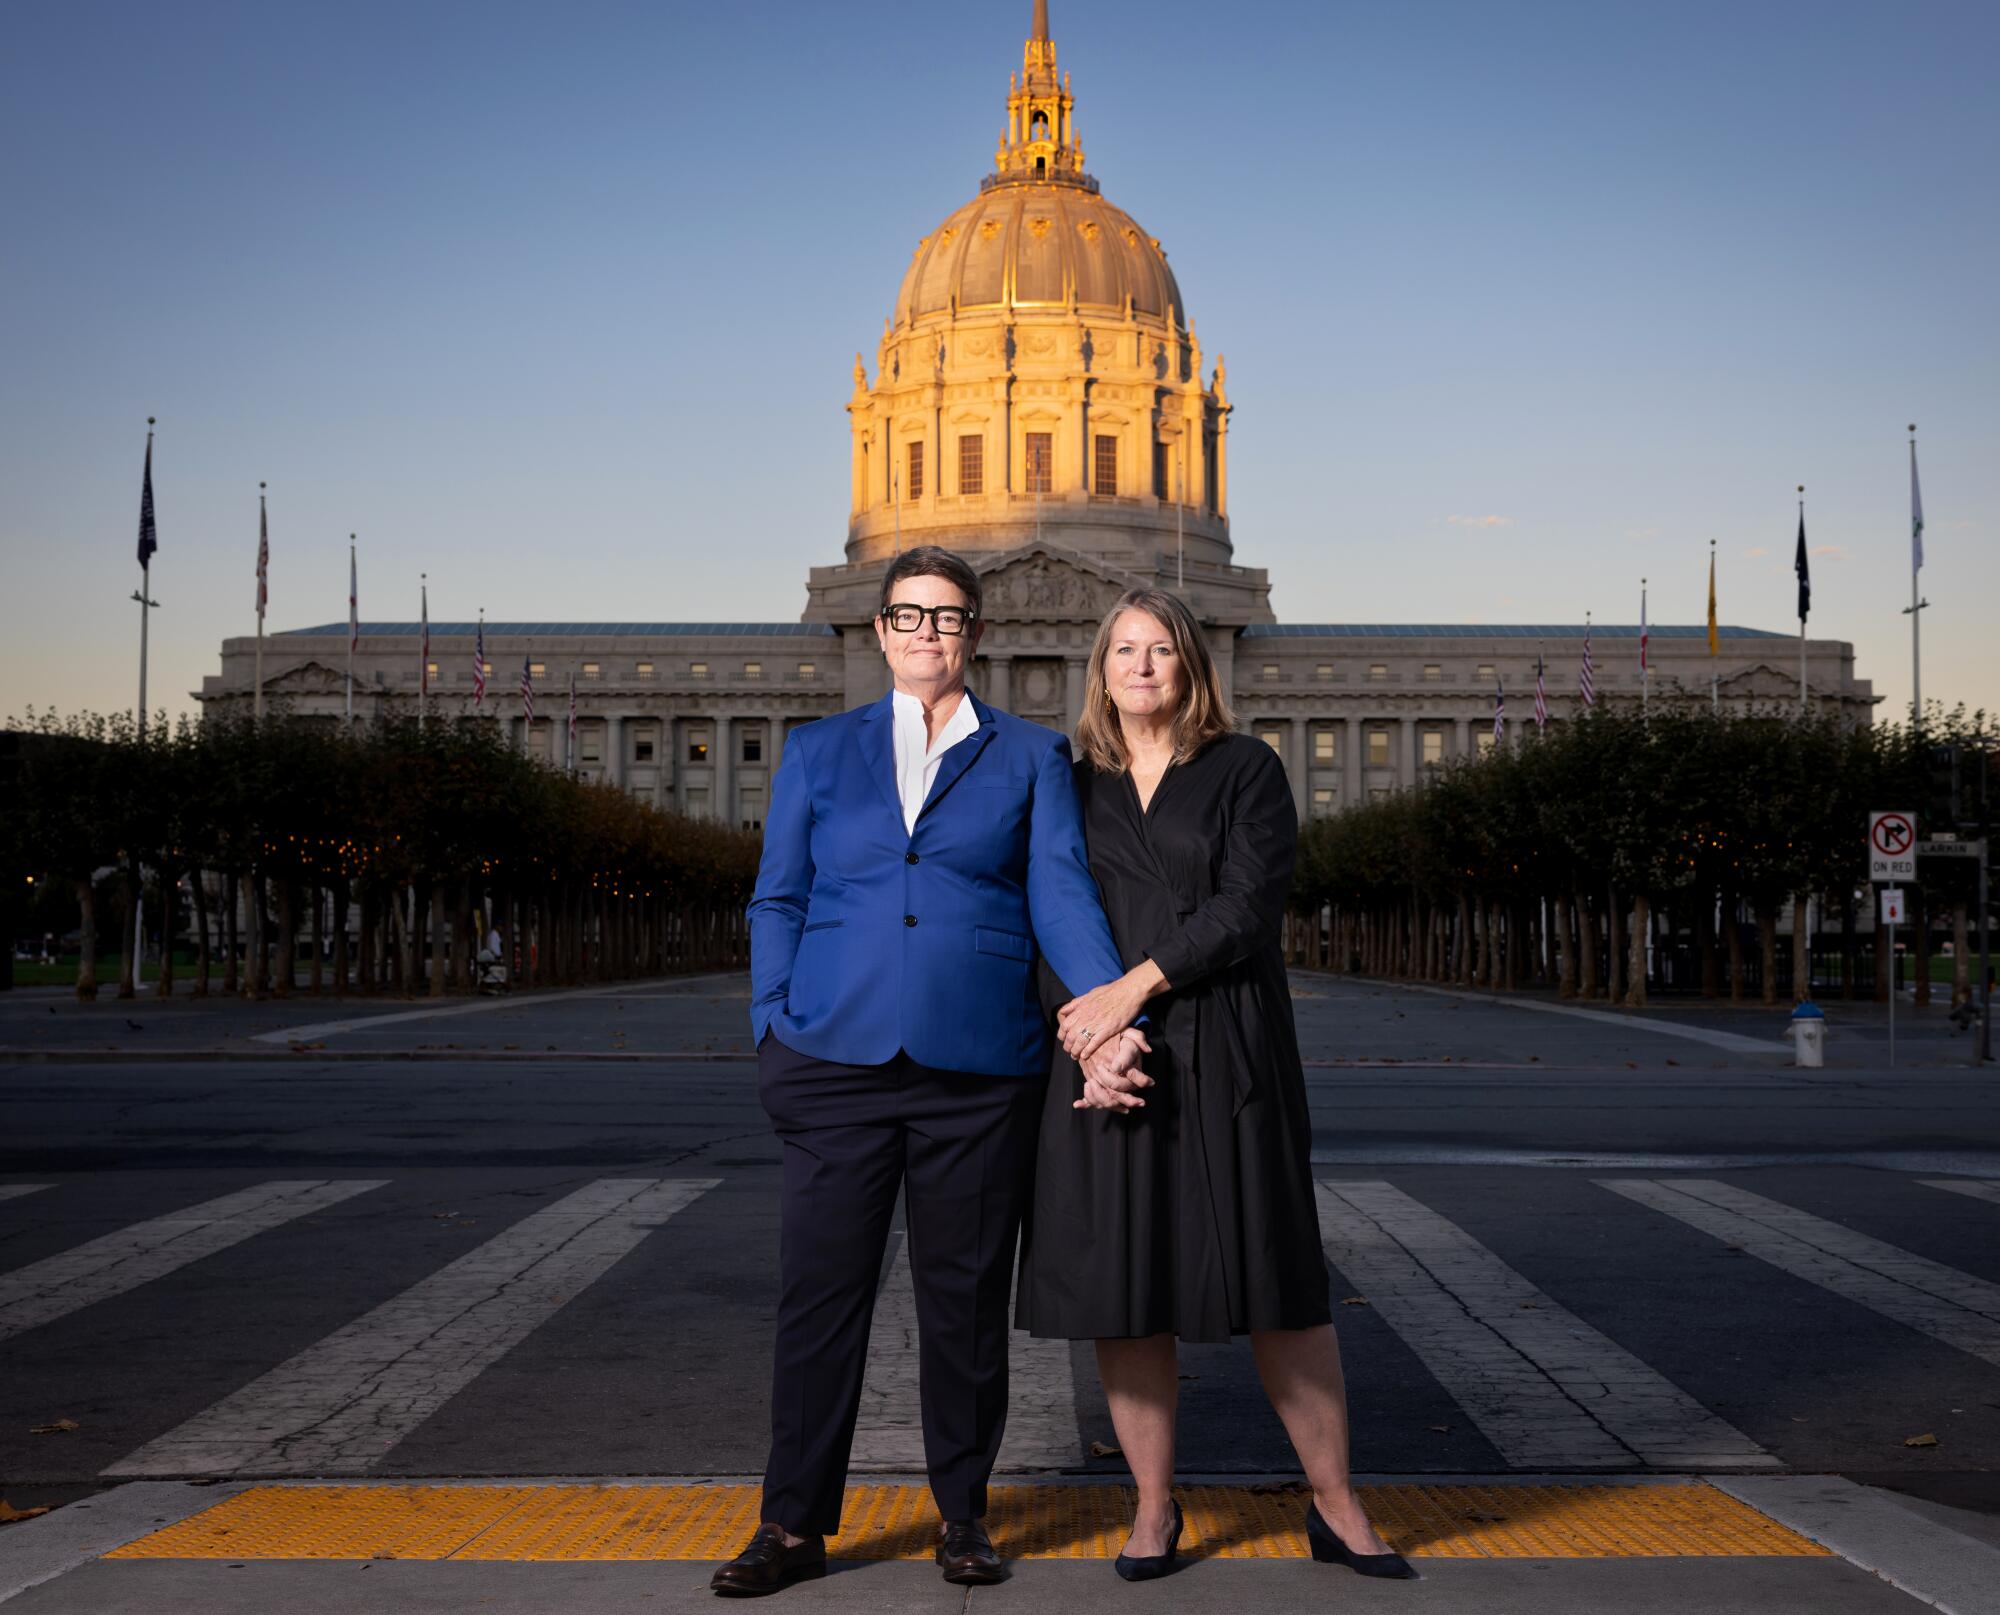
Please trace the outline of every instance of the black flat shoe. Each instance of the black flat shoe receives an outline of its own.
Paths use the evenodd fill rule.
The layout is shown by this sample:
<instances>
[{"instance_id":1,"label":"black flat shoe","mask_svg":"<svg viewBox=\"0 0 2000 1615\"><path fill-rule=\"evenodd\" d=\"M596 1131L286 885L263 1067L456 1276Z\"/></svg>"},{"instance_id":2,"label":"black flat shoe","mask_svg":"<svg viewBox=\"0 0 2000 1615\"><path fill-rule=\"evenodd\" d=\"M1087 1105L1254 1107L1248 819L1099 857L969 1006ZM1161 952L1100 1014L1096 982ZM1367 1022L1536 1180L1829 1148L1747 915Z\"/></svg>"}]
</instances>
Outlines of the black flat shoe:
<instances>
[{"instance_id":1,"label":"black flat shoe","mask_svg":"<svg viewBox=\"0 0 2000 1615\"><path fill-rule=\"evenodd\" d=\"M1418 1579L1418 1574L1401 1555L1392 1551L1380 1554L1359 1554L1348 1548L1319 1514L1315 1503L1309 1498L1305 1521L1306 1531L1313 1559L1317 1562L1342 1564L1364 1576L1388 1579Z\"/></svg>"},{"instance_id":2,"label":"black flat shoe","mask_svg":"<svg viewBox=\"0 0 2000 1615\"><path fill-rule=\"evenodd\" d=\"M1178 1568L1176 1556L1178 1545L1184 1526L1184 1517L1177 1499L1173 1503L1173 1524L1167 1536L1166 1550L1159 1555L1137 1556L1120 1553L1114 1561L1114 1569L1121 1578L1131 1582L1145 1581L1166 1576Z\"/></svg>"},{"instance_id":3,"label":"black flat shoe","mask_svg":"<svg viewBox=\"0 0 2000 1615\"><path fill-rule=\"evenodd\" d=\"M732 1597L767 1595L800 1580L823 1577L827 1569L824 1536L810 1536L793 1546L786 1546L782 1529L773 1523L761 1524L744 1550L714 1573L710 1586L717 1595Z\"/></svg>"}]
</instances>

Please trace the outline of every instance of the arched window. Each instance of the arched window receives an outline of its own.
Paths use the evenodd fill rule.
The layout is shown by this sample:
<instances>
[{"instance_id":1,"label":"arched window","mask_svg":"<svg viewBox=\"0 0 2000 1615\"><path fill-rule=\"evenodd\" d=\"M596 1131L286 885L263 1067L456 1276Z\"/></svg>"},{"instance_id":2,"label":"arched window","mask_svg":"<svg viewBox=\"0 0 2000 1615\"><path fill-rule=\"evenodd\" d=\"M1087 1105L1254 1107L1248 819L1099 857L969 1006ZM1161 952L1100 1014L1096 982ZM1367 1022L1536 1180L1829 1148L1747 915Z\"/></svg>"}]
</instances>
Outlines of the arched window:
<instances>
[{"instance_id":1,"label":"arched window","mask_svg":"<svg viewBox=\"0 0 2000 1615\"><path fill-rule=\"evenodd\" d=\"M1046 112L1038 109L1031 114L1030 140L1043 140L1049 137L1049 120Z\"/></svg>"}]
</instances>

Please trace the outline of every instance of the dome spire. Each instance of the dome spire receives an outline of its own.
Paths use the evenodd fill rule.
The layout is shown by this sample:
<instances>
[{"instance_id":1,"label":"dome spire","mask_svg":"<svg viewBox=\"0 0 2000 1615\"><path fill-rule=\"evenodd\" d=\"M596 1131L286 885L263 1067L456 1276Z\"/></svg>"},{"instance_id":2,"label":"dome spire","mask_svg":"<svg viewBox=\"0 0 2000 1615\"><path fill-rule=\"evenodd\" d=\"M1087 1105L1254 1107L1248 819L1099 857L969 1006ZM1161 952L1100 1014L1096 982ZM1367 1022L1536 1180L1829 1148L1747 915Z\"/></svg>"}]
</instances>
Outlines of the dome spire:
<instances>
[{"instance_id":1,"label":"dome spire","mask_svg":"<svg viewBox=\"0 0 2000 1615\"><path fill-rule=\"evenodd\" d=\"M1024 46L1022 70L1010 86L1007 127L996 152L995 171L987 183L1047 182L1097 188L1083 171L1083 152L1073 122L1073 100L1066 79L1058 74L1056 47L1049 33L1047 0L1034 0L1030 35Z\"/></svg>"}]
</instances>

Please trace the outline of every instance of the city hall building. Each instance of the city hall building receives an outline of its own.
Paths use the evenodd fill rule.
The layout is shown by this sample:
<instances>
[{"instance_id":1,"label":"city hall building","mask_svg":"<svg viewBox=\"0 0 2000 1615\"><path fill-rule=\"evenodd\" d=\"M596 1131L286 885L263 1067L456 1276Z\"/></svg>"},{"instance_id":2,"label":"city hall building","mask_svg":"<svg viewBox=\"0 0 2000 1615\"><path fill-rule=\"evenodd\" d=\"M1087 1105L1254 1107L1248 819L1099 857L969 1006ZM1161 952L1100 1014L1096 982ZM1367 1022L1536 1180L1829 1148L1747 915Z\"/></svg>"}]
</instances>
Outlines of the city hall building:
<instances>
[{"instance_id":1,"label":"city hall building","mask_svg":"<svg viewBox=\"0 0 2000 1615\"><path fill-rule=\"evenodd\" d=\"M1289 624L1276 620L1267 571L1239 563L1230 520L1229 443L1233 410L1222 355L1205 356L1160 239L1104 197L1075 134L1073 97L1038 0L1020 72L1010 80L1005 136L977 193L915 244L870 368L857 354L847 406L851 467L845 559L810 569L801 621L752 623L494 621L484 624L488 712L530 753L677 811L757 827L790 729L882 695L887 673L871 627L883 568L899 548L938 543L964 555L983 576L986 628L971 683L993 705L1067 731L1080 715L1087 653L1100 615L1123 590L1144 584L1180 593L1202 623L1239 719L1284 758L1301 816L1325 814L1419 782L1425 770L1494 743L1495 689L1505 688L1508 740L1532 724L1536 655L1546 658L1552 717L1575 712L1584 625ZM1712 659L1705 626L1652 628L1653 698L1718 693L1731 708L1796 700L1801 646L1793 634L1725 626ZM434 711L471 710L475 624L432 623L428 674L419 664L419 623L363 622L354 660L357 716L412 710L426 676ZM348 624L341 622L269 635L264 652L265 694L297 714L335 716L345 711ZM1812 698L1865 720L1874 700L1846 642L1813 639L1804 646ZM1638 701L1637 627L1597 625L1591 632L1599 700ZM198 696L212 710L249 705L256 642L233 637ZM524 661L534 671L535 718L524 722L519 687ZM574 754L567 743L568 687L574 675L578 717Z\"/></svg>"}]
</instances>

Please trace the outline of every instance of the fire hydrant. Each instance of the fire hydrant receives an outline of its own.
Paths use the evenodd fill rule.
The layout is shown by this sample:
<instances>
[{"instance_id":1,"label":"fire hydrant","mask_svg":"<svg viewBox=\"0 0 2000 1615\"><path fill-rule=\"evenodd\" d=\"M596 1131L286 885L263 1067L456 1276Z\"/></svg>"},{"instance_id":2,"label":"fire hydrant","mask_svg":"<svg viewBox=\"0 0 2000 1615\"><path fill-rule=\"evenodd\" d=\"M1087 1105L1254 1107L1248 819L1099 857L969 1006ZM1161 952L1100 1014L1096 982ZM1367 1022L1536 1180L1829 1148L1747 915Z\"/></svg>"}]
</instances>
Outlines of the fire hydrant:
<instances>
[{"instance_id":1,"label":"fire hydrant","mask_svg":"<svg viewBox=\"0 0 2000 1615\"><path fill-rule=\"evenodd\" d=\"M1801 1068L1822 1068L1824 1063L1825 1033L1826 1024L1823 1013L1814 1002L1809 1000L1798 1003L1792 1015L1789 1029L1795 1041L1795 1066Z\"/></svg>"}]
</instances>

